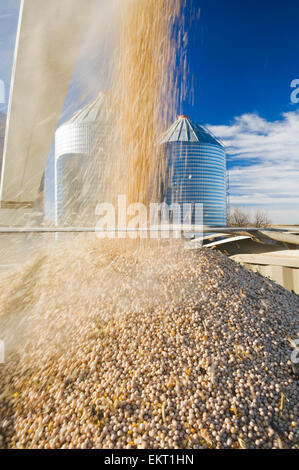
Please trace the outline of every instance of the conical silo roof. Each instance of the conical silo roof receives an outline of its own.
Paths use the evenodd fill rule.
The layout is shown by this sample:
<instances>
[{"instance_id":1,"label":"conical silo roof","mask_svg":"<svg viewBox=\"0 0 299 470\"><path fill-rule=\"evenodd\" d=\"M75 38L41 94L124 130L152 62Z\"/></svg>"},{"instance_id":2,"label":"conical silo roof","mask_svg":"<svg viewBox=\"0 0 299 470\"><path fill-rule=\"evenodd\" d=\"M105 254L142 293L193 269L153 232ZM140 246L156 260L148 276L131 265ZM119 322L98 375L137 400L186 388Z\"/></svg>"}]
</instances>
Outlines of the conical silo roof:
<instances>
[{"instance_id":1,"label":"conical silo roof","mask_svg":"<svg viewBox=\"0 0 299 470\"><path fill-rule=\"evenodd\" d=\"M79 110L66 122L62 125L76 124L83 123L91 123L103 121L107 120L108 110L108 93L104 92L100 92L96 99L89 103L85 106Z\"/></svg>"},{"instance_id":2,"label":"conical silo roof","mask_svg":"<svg viewBox=\"0 0 299 470\"><path fill-rule=\"evenodd\" d=\"M178 142L195 142L205 144L210 144L222 147L221 143L206 129L203 127L198 125L194 122L187 116L178 116L178 118L172 126L168 130L164 135L162 139L161 144L171 143Z\"/></svg>"}]
</instances>

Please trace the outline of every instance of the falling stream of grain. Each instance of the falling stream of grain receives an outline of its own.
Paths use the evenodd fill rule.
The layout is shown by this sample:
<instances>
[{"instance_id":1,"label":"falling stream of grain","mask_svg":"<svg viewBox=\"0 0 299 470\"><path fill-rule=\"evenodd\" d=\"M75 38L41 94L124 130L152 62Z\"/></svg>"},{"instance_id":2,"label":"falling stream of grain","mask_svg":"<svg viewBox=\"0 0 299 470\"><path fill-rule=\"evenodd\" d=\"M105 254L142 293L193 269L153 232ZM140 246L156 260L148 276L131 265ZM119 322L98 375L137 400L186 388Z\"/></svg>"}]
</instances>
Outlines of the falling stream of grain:
<instances>
[{"instance_id":1,"label":"falling stream of grain","mask_svg":"<svg viewBox=\"0 0 299 470\"><path fill-rule=\"evenodd\" d=\"M106 122L99 122L98 136L95 140L92 155L81 168L77 169L82 190L77 199L75 193L70 197L65 210L66 225L93 225L95 218L95 206L97 202L112 202L116 205L118 194L126 195L128 203L138 202L147 205L151 200L160 198L160 189L166 173L166 162L161 153L160 141L163 133L175 117L186 94L186 80L187 64L186 60L187 36L185 25L186 0L126 0L119 2L118 35L111 58L109 71L110 87L107 96L107 113ZM98 189L92 205L90 198L82 198L82 192L94 187ZM70 177L65 175L66 181Z\"/></svg>"},{"instance_id":2,"label":"falling stream of grain","mask_svg":"<svg viewBox=\"0 0 299 470\"><path fill-rule=\"evenodd\" d=\"M124 0L119 3L120 13L118 41L111 59L111 88L108 94L107 129L105 141L106 162L103 166L103 151L100 155L96 149L102 145L102 128L103 122L99 123L98 136L95 140L92 155L82 167L77 168L78 172L70 187L74 189L79 180L79 191L87 195L76 206L70 198L65 209L66 224L92 226L95 220L95 210L90 202L92 188L98 188L97 201L116 201L119 194L126 195L128 202L140 202L146 205L153 199L159 198L160 183L165 174L164 160L159 143L162 134L175 116L185 91L186 57L187 38L184 26L184 0ZM50 291L44 290L41 275L41 267L47 258L42 251L35 256L30 248L38 242L36 237L32 240L26 240L26 252L30 252L32 270L28 278L26 266L11 274L16 284L16 290L7 295L6 288L3 292L5 308L0 313L11 316L12 326L6 329L6 340L16 346L21 343L12 331L16 331L17 325L23 333L24 312L33 308L29 292L37 287L41 289L41 303L45 297L55 303L60 299L55 299ZM75 274L66 259L65 276L72 291L78 281ZM82 260L85 256L90 242L83 237L79 244L75 241L72 247L77 252L80 245ZM80 279L78 288L82 296L87 296ZM12 283L3 276L2 285ZM24 275L26 289L21 288ZM56 252L58 248L55 244L50 250ZM19 243L21 249L25 247L25 243ZM57 314L52 311L51 318ZM15 314L20 311L20 317ZM119 255L116 249L115 256ZM63 175L67 178L71 175Z\"/></svg>"},{"instance_id":3,"label":"falling stream of grain","mask_svg":"<svg viewBox=\"0 0 299 470\"><path fill-rule=\"evenodd\" d=\"M97 148L102 145L102 129L103 121L99 122L98 136L95 140L92 155L82 167L77 168L78 173L72 181L71 189L75 188L79 180L78 191L87 195L74 205L71 195L65 210L66 224L92 226L96 219L95 208L90 202L93 188L98 188L97 201L116 201L119 194L126 195L128 202L140 202L146 205L152 200L159 197L160 183L165 174L159 142L163 133L175 115L185 92L186 56L187 37L184 24L185 0L120 0L119 5L120 9L117 23L119 27L118 39L111 60L110 66L111 88L108 94L108 100L106 121L107 131L105 139L106 164L102 165L103 152L99 155ZM37 249L37 237L18 244L23 252L28 252L28 257L33 258L33 244ZM66 265L66 277L72 286L75 274ZM13 294L6 312L16 310L14 303L15 296ZM41 262L37 261L32 272L38 277ZM21 311L25 301L22 295L17 295L17 302L21 304ZM15 274L17 285L22 275L20 271ZM58 246L54 245L50 250L56 251ZM44 259L41 252L36 259ZM28 278L30 289L34 287ZM84 238L81 247L84 253ZM51 297L51 291L44 294ZM38 247L44 244L44 238ZM64 175L67 180L70 175Z\"/></svg>"},{"instance_id":4,"label":"falling stream of grain","mask_svg":"<svg viewBox=\"0 0 299 470\"><path fill-rule=\"evenodd\" d=\"M123 14L119 44L113 59L112 96L111 110L114 127L111 145L109 164L104 178L108 178L108 186L114 195L123 194L127 195L129 202L140 202L147 205L151 197L157 197L153 193L153 181L160 164L161 153L159 143L162 133L175 115L178 105L180 93L180 87L176 81L177 76L178 50L180 50L180 60L183 56L182 37L176 30L179 24L182 5L182 0L127 0Z\"/></svg>"}]
</instances>

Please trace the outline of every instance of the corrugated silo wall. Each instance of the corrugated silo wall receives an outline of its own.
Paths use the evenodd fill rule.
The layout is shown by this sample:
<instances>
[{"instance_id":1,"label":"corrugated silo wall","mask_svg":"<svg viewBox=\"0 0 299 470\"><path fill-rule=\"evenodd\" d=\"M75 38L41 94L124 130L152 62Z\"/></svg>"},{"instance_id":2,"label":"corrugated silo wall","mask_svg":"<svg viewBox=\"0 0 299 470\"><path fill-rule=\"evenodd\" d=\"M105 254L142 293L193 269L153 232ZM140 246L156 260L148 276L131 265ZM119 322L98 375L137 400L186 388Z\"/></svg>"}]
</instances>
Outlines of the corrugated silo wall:
<instances>
[{"instance_id":1,"label":"corrugated silo wall","mask_svg":"<svg viewBox=\"0 0 299 470\"><path fill-rule=\"evenodd\" d=\"M67 225L79 223L83 225L89 225L95 223L95 209L99 199L101 192L99 175L102 173L106 158L105 142L107 130L104 124L101 129L103 135L99 135L99 125L92 123L81 123L79 124L71 124L63 126L56 131L56 147L55 151L56 159L55 203L56 221L56 225Z\"/></svg>"},{"instance_id":2,"label":"corrugated silo wall","mask_svg":"<svg viewBox=\"0 0 299 470\"><path fill-rule=\"evenodd\" d=\"M168 187L166 201L168 204L175 203L199 203L203 204L203 221L204 225L215 226L225 226L227 222L227 194L226 171L226 155L223 147L206 143L192 142L172 142L165 144L166 157L168 160Z\"/></svg>"}]
</instances>

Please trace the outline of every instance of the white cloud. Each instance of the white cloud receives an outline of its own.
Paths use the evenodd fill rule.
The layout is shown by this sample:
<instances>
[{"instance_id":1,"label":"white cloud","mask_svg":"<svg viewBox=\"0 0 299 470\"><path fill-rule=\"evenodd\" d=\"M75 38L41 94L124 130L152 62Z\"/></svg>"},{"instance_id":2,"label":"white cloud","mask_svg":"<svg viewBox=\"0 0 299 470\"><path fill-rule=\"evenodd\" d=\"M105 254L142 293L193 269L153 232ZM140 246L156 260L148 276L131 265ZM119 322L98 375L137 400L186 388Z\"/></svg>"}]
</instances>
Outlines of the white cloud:
<instances>
[{"instance_id":1,"label":"white cloud","mask_svg":"<svg viewBox=\"0 0 299 470\"><path fill-rule=\"evenodd\" d=\"M246 206L253 209L262 207L268 212L274 223L299 223L299 110L283 114L281 119L273 122L268 121L255 114L246 114L235 118L231 125L223 126L207 126L224 144L227 150L230 169L230 201L233 206Z\"/></svg>"}]
</instances>

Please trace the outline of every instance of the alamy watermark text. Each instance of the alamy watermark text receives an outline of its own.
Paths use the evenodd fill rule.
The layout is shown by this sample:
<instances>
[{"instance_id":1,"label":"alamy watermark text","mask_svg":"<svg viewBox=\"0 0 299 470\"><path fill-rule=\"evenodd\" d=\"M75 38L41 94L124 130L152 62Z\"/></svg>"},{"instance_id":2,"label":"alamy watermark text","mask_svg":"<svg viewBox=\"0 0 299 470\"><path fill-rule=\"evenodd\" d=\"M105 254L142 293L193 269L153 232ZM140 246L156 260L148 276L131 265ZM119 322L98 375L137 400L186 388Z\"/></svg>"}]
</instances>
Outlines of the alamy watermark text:
<instances>
[{"instance_id":1,"label":"alamy watermark text","mask_svg":"<svg viewBox=\"0 0 299 470\"><path fill-rule=\"evenodd\" d=\"M293 79L291 83L291 88L293 88L294 89L291 94L291 102L294 104L298 104L299 102L299 79Z\"/></svg>"},{"instance_id":2,"label":"alamy watermark text","mask_svg":"<svg viewBox=\"0 0 299 470\"><path fill-rule=\"evenodd\" d=\"M161 238L165 239L193 238L196 233L199 238L202 232L203 220L203 205L195 203L186 203L182 204L176 203L171 204L161 203L151 203L147 206L141 203L135 203L128 205L127 200L125 195L118 195L117 207L110 203L100 203L96 208L96 214L99 218L96 228L96 233L99 238L121 239L127 237L133 239L139 238L152 239Z\"/></svg>"}]
</instances>

